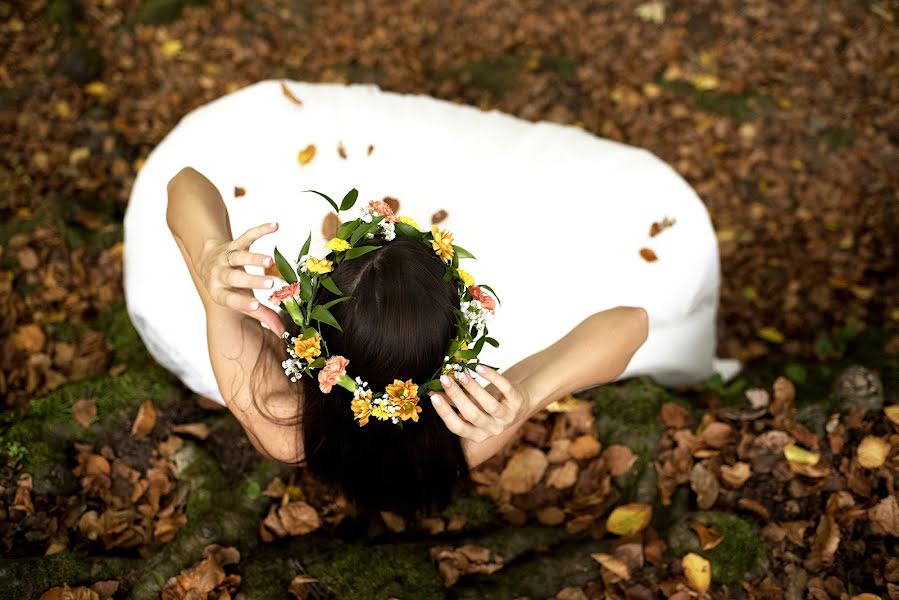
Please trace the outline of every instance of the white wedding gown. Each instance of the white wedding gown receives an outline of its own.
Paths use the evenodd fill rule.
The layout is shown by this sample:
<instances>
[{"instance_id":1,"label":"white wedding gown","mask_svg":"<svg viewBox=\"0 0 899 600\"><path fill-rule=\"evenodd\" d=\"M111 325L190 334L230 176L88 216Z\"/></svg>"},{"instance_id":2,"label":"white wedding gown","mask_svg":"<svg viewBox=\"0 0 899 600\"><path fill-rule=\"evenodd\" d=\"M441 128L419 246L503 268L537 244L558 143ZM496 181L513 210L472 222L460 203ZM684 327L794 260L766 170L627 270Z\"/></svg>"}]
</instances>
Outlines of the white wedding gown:
<instances>
[{"instance_id":1,"label":"white wedding gown","mask_svg":"<svg viewBox=\"0 0 899 600\"><path fill-rule=\"evenodd\" d=\"M323 249L322 220L331 209L321 197L302 190L316 189L338 200L353 186L360 191L359 204L389 196L400 200L399 214L409 216L428 229L433 214L444 209L449 215L439 226L453 231L455 242L478 257L461 263L478 281L490 284L503 302L487 325L500 348L485 346L480 359L503 369L556 341L589 314L618 305L643 306L650 316L650 334L623 376L648 375L665 384L696 382L719 370L726 378L739 367L732 361L715 361L715 327L719 282L718 246L705 206L681 176L650 152L597 137L578 128L545 122L532 123L501 113L422 96L384 92L376 86L285 82L302 104L295 103L282 93L280 80L257 82L188 113L151 153L136 178L125 218L125 291L129 315L153 357L197 393L222 402L208 358L204 310L165 220L168 181L183 167L192 166L207 177L222 192L235 236L254 225L277 220L281 230L255 243L252 250L270 254L276 244L285 256L294 257L311 229L314 249ZM650 238L650 225L668 216L676 224ZM297 153L312 143L318 151L310 162L301 166ZM649 248L659 257L651 263L640 256L640 248ZM268 293L259 291L256 298L266 302ZM245 194L235 198L235 187L244 188ZM341 142L347 158L337 153Z\"/></svg>"}]
</instances>

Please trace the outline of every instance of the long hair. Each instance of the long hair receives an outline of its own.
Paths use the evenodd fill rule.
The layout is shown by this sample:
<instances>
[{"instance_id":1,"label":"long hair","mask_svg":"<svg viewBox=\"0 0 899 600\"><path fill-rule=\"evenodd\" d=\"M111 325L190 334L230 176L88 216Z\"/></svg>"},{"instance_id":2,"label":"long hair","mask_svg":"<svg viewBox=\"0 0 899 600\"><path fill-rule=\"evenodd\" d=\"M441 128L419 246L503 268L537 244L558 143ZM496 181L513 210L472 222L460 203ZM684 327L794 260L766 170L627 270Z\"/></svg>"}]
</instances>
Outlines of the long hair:
<instances>
[{"instance_id":1,"label":"long hair","mask_svg":"<svg viewBox=\"0 0 899 600\"><path fill-rule=\"evenodd\" d=\"M459 308L459 298L453 283L443 281L445 268L436 255L420 241L399 235L394 241L373 240L369 243L383 247L336 266L331 278L349 299L330 308L344 332L321 324L330 355L341 355L349 360L348 372L367 381L373 390L380 390L397 379L424 383L441 366L454 330L454 310ZM359 508L389 510L405 514L447 505L456 482L468 479L468 467L458 437L447 429L423 389L419 393L422 410L418 422L406 421L402 427L372 418L361 428L351 411L352 394L338 385L325 395L316 382L305 376L302 380L303 403L300 424L306 463L312 474L339 487ZM322 289L320 300L323 304L334 296Z\"/></svg>"}]
</instances>

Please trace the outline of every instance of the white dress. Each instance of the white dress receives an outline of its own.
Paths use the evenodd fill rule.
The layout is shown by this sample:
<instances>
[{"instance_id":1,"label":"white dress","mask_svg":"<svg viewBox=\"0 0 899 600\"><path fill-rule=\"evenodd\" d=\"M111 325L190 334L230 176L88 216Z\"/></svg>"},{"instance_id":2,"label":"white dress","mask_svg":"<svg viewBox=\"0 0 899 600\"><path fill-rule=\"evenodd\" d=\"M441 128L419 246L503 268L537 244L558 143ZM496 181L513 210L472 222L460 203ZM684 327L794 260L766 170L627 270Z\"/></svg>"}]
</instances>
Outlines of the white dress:
<instances>
[{"instance_id":1,"label":"white dress","mask_svg":"<svg viewBox=\"0 0 899 600\"><path fill-rule=\"evenodd\" d=\"M125 291L129 315L153 357L199 394L222 402L208 358L204 311L177 246L165 224L167 182L183 167L192 166L208 178L224 196L234 234L268 221L279 221L281 230L254 243L253 250L270 254L276 244L287 257L294 257L311 229L314 249L323 249L322 221L331 208L320 196L302 191L314 188L338 200L353 186L360 191L359 204L389 196L400 200L399 212L428 228L433 214L444 209L449 215L439 226L451 230L456 242L478 258L461 262L477 281L490 284L503 302L487 325L500 348L485 346L480 359L503 369L552 343L591 313L619 305L644 306L650 317L650 333L623 376L648 375L667 385L698 381L718 370L730 376L737 365L715 360L715 326L720 272L716 238L705 207L690 186L669 166L646 150L602 139L577 128L545 122L532 123L494 110L486 111L425 96L390 93L370 84L325 84L285 81L301 105L285 96L279 80L261 81L215 100L188 113L149 156L136 178L125 218ZM317 148L313 160L301 166L297 153L312 143ZM650 225L667 217L675 224L650 238ZM641 256L640 249L650 248L658 258L651 262ZM259 291L256 298L265 303L268 293ZM339 142L347 158L338 155ZM236 198L236 186L246 191Z\"/></svg>"}]
</instances>

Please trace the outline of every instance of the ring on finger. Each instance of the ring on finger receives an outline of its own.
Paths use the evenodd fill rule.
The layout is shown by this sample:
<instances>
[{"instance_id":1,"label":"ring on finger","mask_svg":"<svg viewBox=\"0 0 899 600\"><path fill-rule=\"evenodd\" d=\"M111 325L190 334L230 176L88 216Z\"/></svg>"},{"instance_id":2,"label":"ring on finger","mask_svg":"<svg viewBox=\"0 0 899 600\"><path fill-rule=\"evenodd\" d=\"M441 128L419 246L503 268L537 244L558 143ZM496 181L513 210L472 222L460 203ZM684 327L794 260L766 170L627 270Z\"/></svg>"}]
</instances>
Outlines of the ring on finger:
<instances>
[{"instance_id":1,"label":"ring on finger","mask_svg":"<svg viewBox=\"0 0 899 600\"><path fill-rule=\"evenodd\" d=\"M232 267L236 266L231 263L231 257L233 253L237 251L237 249L232 249L227 253L226 257L226 261L228 265L228 266Z\"/></svg>"}]
</instances>

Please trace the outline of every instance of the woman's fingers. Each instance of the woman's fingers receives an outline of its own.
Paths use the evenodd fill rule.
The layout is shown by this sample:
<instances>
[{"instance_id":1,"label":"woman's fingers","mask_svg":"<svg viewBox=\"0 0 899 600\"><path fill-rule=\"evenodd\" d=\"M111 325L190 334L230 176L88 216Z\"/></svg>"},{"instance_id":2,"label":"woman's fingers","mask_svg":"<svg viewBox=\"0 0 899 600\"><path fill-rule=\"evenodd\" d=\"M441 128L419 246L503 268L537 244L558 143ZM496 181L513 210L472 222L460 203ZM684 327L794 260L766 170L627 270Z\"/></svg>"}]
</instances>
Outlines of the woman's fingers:
<instances>
[{"instance_id":1,"label":"woman's fingers","mask_svg":"<svg viewBox=\"0 0 899 600\"><path fill-rule=\"evenodd\" d=\"M250 274L241 269L229 269L225 274L224 280L226 285L233 288L254 289L272 289L274 284L274 279L270 277L253 275Z\"/></svg>"},{"instance_id":2,"label":"woman's fingers","mask_svg":"<svg viewBox=\"0 0 899 600\"><path fill-rule=\"evenodd\" d=\"M482 441L485 436L477 429L470 424L463 421L441 395L432 392L431 397L435 410L445 423L448 429L455 434L462 437L476 441Z\"/></svg>"},{"instance_id":3,"label":"woman's fingers","mask_svg":"<svg viewBox=\"0 0 899 600\"><path fill-rule=\"evenodd\" d=\"M265 235L273 232L278 229L278 223L267 223L249 229L236 239L234 241L237 248L247 249L254 242Z\"/></svg>"},{"instance_id":4,"label":"woman's fingers","mask_svg":"<svg viewBox=\"0 0 899 600\"><path fill-rule=\"evenodd\" d=\"M283 323L275 312L271 309L260 304L255 311L250 311L248 315L256 319L265 325L277 335L280 337L284 332L285 330Z\"/></svg>"},{"instance_id":5,"label":"woman's fingers","mask_svg":"<svg viewBox=\"0 0 899 600\"><path fill-rule=\"evenodd\" d=\"M250 252L245 250L236 250L228 254L226 259L230 267L253 266L267 268L273 264L273 258L264 254Z\"/></svg>"},{"instance_id":6,"label":"woman's fingers","mask_svg":"<svg viewBox=\"0 0 899 600\"><path fill-rule=\"evenodd\" d=\"M462 388L451 378L442 375L441 380L445 393L466 420L471 424L490 435L494 435L498 433L503 429L503 425L490 414L486 413L482 408L476 405Z\"/></svg>"},{"instance_id":7,"label":"woman's fingers","mask_svg":"<svg viewBox=\"0 0 899 600\"><path fill-rule=\"evenodd\" d=\"M460 376L459 381L465 390L480 406L486 412L498 418L504 418L508 415L509 410L484 388L471 376L464 372Z\"/></svg>"}]
</instances>

